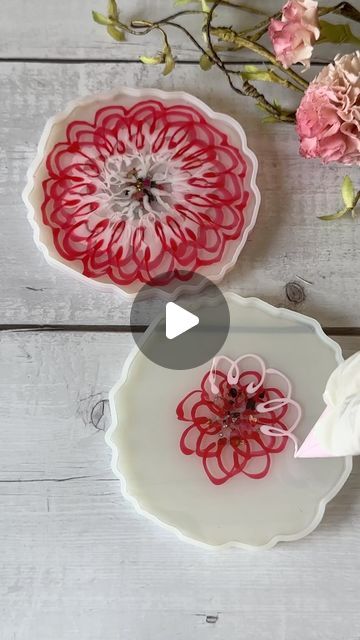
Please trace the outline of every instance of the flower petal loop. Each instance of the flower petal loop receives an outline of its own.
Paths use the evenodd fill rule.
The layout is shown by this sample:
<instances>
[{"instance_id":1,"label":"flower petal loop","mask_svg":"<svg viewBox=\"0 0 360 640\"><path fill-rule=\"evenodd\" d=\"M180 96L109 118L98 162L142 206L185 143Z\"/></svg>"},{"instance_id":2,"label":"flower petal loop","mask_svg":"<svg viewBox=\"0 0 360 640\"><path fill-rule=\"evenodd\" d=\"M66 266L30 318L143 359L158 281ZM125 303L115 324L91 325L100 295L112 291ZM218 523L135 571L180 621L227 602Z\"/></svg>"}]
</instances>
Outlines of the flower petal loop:
<instances>
[{"instance_id":1,"label":"flower petal loop","mask_svg":"<svg viewBox=\"0 0 360 640\"><path fill-rule=\"evenodd\" d=\"M68 261L81 261L83 274L92 278L107 279L119 285L128 285L134 282L158 285L166 284L175 278L181 279L181 272L195 272L201 267L220 262L229 242L239 241L245 229L244 211L250 195L244 184L247 170L245 155L230 142L227 134L208 121L202 113L192 106L174 104L167 106L158 100L148 99L127 107L116 105L103 107L96 112L93 121L72 121L66 129L66 138L55 145L46 158L47 179L43 181L42 215L44 224L51 228L55 248L62 258Z\"/></svg>"},{"instance_id":2,"label":"flower petal loop","mask_svg":"<svg viewBox=\"0 0 360 640\"><path fill-rule=\"evenodd\" d=\"M180 421L192 423L185 429L180 439L180 451L186 455L195 455L202 459L203 468L210 481L216 485L221 485L240 473L254 479L262 479L269 473L271 466L271 455L279 453L285 449L288 438L292 439L297 451L297 440L293 433L301 420L301 409L299 404L291 398L292 388L289 379L278 370L266 367L264 362L259 356L252 354L245 354L233 361L225 355L214 358L211 369L204 376L201 382L201 388L190 392L177 406L177 416Z\"/></svg>"}]
</instances>

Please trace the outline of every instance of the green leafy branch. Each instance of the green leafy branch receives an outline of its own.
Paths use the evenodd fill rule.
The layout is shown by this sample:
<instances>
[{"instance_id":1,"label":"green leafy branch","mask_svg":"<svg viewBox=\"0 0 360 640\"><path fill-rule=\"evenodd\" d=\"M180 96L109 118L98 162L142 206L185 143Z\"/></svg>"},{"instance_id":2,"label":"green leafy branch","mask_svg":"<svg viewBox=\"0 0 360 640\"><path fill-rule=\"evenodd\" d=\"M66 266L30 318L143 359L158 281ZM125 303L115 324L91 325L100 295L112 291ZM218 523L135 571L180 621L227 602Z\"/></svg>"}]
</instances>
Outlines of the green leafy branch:
<instances>
[{"instance_id":1,"label":"green leafy branch","mask_svg":"<svg viewBox=\"0 0 360 640\"><path fill-rule=\"evenodd\" d=\"M157 56L151 57L145 56L143 55L138 59L145 64L164 64L163 73L164 76L168 75L174 69L175 63L174 56L173 58L171 47L170 47L166 33L160 26L159 29L163 36L163 47L161 52Z\"/></svg>"},{"instance_id":2,"label":"green leafy branch","mask_svg":"<svg viewBox=\"0 0 360 640\"><path fill-rule=\"evenodd\" d=\"M318 217L322 220L329 221L341 218L342 217L347 214L351 214L354 219L356 215L356 208L360 200L360 190L356 192L352 181L349 176L345 176L342 185L342 190L341 188L343 202L344 206L334 214L325 215Z\"/></svg>"},{"instance_id":3,"label":"green leafy branch","mask_svg":"<svg viewBox=\"0 0 360 640\"><path fill-rule=\"evenodd\" d=\"M198 5L193 9L181 9L168 16L156 21L141 19L132 20L129 24L120 20L120 13L116 0L108 0L107 15L92 11L93 18L98 24L105 26L109 35L118 42L124 41L126 35L143 36L153 31L158 31L162 36L162 49L154 55L141 55L140 59L144 64L163 65L163 74L168 75L175 68L175 60L168 37L168 29L181 31L199 51L199 63L202 70L206 71L216 66L222 71L233 90L240 95L253 98L260 109L266 113L265 122L281 122L294 123L296 112L285 109L276 101L270 101L253 83L274 83L301 94L308 88L308 82L292 68L285 69L272 53L259 41L267 33L270 22L273 18L279 19L281 13L270 15L247 4L233 2L229 0L175 0L175 5L181 7L191 4ZM226 6L258 16L262 17L261 21L246 29L237 31L227 26L214 26L215 11L222 6ZM352 31L348 24L333 24L321 19L321 35L319 43L330 42L339 44L347 42L358 44L360 40ZM223 57L224 53L246 49L268 63L262 69L252 65L246 65L243 70L234 70L231 61ZM360 12L348 2L342 2L331 7L323 7L319 9L320 17L330 14L340 15L353 21L360 22ZM181 19L190 15L201 20L200 39L196 37L182 24Z\"/></svg>"}]
</instances>

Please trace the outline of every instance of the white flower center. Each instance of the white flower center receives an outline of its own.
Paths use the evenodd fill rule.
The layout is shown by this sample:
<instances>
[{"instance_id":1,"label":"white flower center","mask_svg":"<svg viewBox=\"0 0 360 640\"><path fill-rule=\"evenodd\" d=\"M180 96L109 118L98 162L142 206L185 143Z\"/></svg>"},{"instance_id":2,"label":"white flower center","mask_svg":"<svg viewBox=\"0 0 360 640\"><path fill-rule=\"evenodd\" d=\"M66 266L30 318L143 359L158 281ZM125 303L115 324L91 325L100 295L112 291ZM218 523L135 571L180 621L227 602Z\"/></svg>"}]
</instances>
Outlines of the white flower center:
<instances>
[{"instance_id":1,"label":"white flower center","mask_svg":"<svg viewBox=\"0 0 360 640\"><path fill-rule=\"evenodd\" d=\"M155 154L126 153L112 156L106 160L97 184L97 197L102 204L95 214L109 218L113 221L124 220L138 220L144 216L148 216L150 220L157 218L159 214L173 212L175 204L183 201L185 194L191 192L191 187L188 182L191 174L183 169L179 160L173 159L171 151L165 151Z\"/></svg>"}]
</instances>

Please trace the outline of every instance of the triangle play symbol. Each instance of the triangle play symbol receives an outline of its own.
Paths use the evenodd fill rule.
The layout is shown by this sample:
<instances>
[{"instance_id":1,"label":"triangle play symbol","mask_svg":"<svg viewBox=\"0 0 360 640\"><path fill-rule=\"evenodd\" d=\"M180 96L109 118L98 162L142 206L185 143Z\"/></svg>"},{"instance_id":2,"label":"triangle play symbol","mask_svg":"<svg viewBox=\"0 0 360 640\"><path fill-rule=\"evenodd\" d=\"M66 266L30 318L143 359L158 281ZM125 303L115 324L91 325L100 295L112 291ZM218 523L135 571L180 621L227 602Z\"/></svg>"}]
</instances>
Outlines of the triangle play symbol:
<instances>
[{"instance_id":1,"label":"triangle play symbol","mask_svg":"<svg viewBox=\"0 0 360 640\"><path fill-rule=\"evenodd\" d=\"M178 305L172 302L166 303L166 338L171 340L191 329L199 324L199 318L195 315Z\"/></svg>"}]
</instances>

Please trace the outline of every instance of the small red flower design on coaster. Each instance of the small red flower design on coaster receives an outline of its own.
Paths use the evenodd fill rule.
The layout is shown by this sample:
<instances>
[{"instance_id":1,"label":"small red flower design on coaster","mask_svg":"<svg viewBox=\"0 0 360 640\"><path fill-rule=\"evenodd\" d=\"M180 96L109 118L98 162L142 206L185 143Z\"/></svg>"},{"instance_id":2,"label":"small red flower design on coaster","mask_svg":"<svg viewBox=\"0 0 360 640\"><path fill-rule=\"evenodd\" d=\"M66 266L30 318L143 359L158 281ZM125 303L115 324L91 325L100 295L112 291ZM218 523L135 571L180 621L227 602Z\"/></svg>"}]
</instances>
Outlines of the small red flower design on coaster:
<instances>
[{"instance_id":1,"label":"small red flower design on coaster","mask_svg":"<svg viewBox=\"0 0 360 640\"><path fill-rule=\"evenodd\" d=\"M291 398L292 389L290 382L283 373L274 369L267 369L263 361L259 356L247 354L234 361L224 356L214 359L212 368L203 377L200 388L190 392L177 406L177 416L179 420L189 423L180 438L180 450L186 455L196 454L202 461L203 467L209 479L216 485L221 485L240 473L254 479L263 479L270 472L272 456L280 453L285 449L288 438L292 439L297 447L296 437L292 433L301 419L301 409L299 404Z\"/></svg>"},{"instance_id":2,"label":"small red flower design on coaster","mask_svg":"<svg viewBox=\"0 0 360 640\"><path fill-rule=\"evenodd\" d=\"M166 105L156 99L146 99L131 106L111 105L98 109L92 119L73 120L45 158L47 177L43 182L42 221L51 231L55 247L59 255L67 261L81 263L82 273L91 278L107 280L120 285L128 285L134 282L163 285L176 278L182 280L182 272L196 272L199 268L221 262L229 243L239 243L248 226L243 215L250 195L245 182L247 171L246 155L230 141L227 133L216 126L196 108L185 104Z\"/></svg>"}]
</instances>

